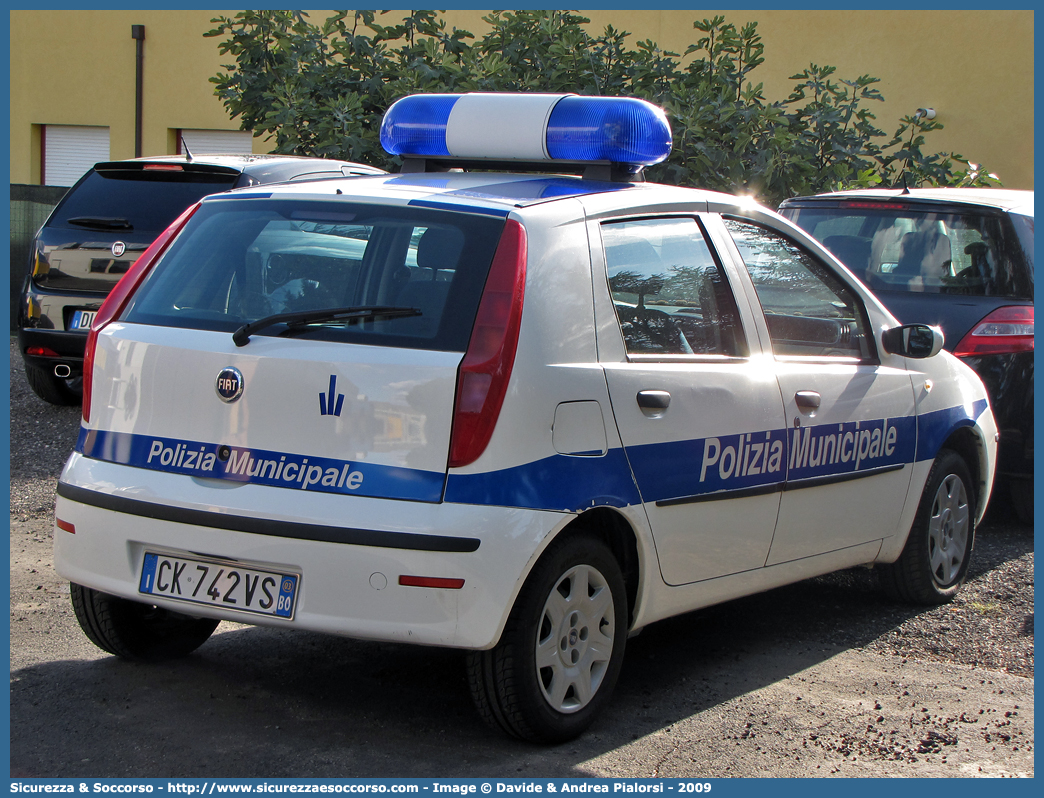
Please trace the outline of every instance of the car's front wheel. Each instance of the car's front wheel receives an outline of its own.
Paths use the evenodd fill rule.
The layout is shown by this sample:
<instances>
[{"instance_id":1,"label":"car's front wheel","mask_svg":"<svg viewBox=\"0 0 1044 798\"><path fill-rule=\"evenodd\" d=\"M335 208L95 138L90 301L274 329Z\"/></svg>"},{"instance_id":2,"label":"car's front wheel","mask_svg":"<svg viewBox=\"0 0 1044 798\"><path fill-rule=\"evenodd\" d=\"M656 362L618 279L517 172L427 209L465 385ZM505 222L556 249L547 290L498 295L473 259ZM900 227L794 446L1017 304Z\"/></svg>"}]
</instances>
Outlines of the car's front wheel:
<instances>
[{"instance_id":1,"label":"car's front wheel","mask_svg":"<svg viewBox=\"0 0 1044 798\"><path fill-rule=\"evenodd\" d=\"M882 584L891 596L908 602L930 605L948 602L956 595L967 574L973 538L975 518L975 493L969 470L963 458L951 450L943 449L932 466L904 551L895 563L881 567Z\"/></svg>"},{"instance_id":2,"label":"car's front wheel","mask_svg":"<svg viewBox=\"0 0 1044 798\"><path fill-rule=\"evenodd\" d=\"M107 594L73 583L71 587L71 598L75 615L86 636L100 649L125 659L156 662L186 656L204 643L212 634L219 622L212 619L193 617L148 604L136 602Z\"/></svg>"},{"instance_id":3,"label":"car's front wheel","mask_svg":"<svg viewBox=\"0 0 1044 798\"><path fill-rule=\"evenodd\" d=\"M468 655L468 674L472 695L481 715L491 725L528 741L554 743L570 740L584 731L606 705L620 672L627 633L627 598L619 564L603 542L586 534L556 541L539 561L521 591L497 647Z\"/></svg>"}]
</instances>

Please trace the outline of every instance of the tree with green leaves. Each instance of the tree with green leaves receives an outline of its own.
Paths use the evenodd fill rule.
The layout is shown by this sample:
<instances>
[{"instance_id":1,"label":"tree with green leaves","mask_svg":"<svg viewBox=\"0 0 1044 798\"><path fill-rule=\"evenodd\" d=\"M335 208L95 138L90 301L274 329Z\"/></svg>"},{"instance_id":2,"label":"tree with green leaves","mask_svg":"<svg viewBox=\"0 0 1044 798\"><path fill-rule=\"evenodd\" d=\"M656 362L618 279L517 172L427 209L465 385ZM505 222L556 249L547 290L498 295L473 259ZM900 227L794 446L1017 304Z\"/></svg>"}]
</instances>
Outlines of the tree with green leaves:
<instances>
[{"instance_id":1,"label":"tree with green leaves","mask_svg":"<svg viewBox=\"0 0 1044 798\"><path fill-rule=\"evenodd\" d=\"M721 16L694 22L695 41L682 55L662 50L649 39L629 45L629 34L608 25L599 35L587 31L588 19L574 12L541 10L497 11L483 18L491 27L482 37L448 26L436 11L415 11L387 26L378 21L390 12L342 11L315 25L301 11L241 11L233 17L217 17L206 36L220 39L220 52L236 60L211 80L230 115L256 136L270 137L275 152L345 158L394 169L400 161L380 148L379 129L384 110L399 97L418 92L530 91L642 97L664 108L673 127L674 147L668 160L645 171L651 180L752 195L773 206L787 197L843 188L882 185L989 185L998 179L956 153L925 153L926 135L943 126L919 115L903 117L890 141L878 127L871 105L883 100L874 77L838 78L834 67L812 65L792 77L793 89L786 99L770 101L752 75L766 57L755 21L738 28Z\"/></svg>"}]
</instances>

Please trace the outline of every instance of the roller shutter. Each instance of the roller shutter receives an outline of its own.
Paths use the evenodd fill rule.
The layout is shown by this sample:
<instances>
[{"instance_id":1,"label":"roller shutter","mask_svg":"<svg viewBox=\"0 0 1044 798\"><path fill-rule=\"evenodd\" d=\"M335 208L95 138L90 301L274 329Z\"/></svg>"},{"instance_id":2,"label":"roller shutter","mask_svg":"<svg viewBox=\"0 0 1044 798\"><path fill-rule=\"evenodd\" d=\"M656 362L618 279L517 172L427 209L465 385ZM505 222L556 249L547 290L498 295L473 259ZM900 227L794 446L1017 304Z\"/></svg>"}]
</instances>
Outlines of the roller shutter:
<instances>
[{"instance_id":1,"label":"roller shutter","mask_svg":"<svg viewBox=\"0 0 1044 798\"><path fill-rule=\"evenodd\" d=\"M193 155L214 154L225 154L248 155L252 154L252 134L248 131L234 131L191 129L184 129L179 132L184 138L190 151ZM184 155L184 150L179 137L178 142L178 152Z\"/></svg>"},{"instance_id":2,"label":"roller shutter","mask_svg":"<svg viewBox=\"0 0 1044 798\"><path fill-rule=\"evenodd\" d=\"M45 125L43 136L43 184L50 186L71 186L96 163L110 160L110 132L109 127Z\"/></svg>"}]
</instances>

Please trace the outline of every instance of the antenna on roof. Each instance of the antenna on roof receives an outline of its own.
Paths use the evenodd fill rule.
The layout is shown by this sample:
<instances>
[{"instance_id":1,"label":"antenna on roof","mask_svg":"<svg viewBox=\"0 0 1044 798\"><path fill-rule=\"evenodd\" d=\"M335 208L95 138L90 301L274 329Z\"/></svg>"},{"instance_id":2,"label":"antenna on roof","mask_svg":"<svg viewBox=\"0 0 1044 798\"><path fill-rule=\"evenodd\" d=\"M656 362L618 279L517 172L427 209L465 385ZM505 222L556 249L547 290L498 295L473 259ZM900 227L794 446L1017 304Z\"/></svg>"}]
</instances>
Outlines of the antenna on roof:
<instances>
[{"instance_id":1,"label":"antenna on roof","mask_svg":"<svg viewBox=\"0 0 1044 798\"><path fill-rule=\"evenodd\" d=\"M192 154L183 135L180 138L181 143L181 147L185 154L187 162L192 162L193 158Z\"/></svg>"},{"instance_id":2,"label":"antenna on roof","mask_svg":"<svg viewBox=\"0 0 1044 798\"><path fill-rule=\"evenodd\" d=\"M904 170L904 173L902 174L903 190L900 194L911 194L907 182L907 177Z\"/></svg>"}]
</instances>

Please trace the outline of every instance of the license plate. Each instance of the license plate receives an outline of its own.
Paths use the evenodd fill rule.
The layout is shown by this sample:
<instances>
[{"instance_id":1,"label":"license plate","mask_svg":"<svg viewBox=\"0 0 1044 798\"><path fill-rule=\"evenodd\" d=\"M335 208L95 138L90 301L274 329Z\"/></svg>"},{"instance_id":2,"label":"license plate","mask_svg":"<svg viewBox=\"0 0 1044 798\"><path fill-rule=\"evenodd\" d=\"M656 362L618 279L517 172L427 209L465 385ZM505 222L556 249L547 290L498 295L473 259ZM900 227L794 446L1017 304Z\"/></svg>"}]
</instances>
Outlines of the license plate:
<instances>
[{"instance_id":1,"label":"license plate","mask_svg":"<svg viewBox=\"0 0 1044 798\"><path fill-rule=\"evenodd\" d=\"M73 313L70 328L72 330L89 330L96 316L96 311L78 310Z\"/></svg>"},{"instance_id":2,"label":"license plate","mask_svg":"<svg viewBox=\"0 0 1044 798\"><path fill-rule=\"evenodd\" d=\"M300 575L244 567L238 563L198 559L146 552L144 559L139 586L139 593L191 603L289 619L293 617Z\"/></svg>"}]
</instances>

